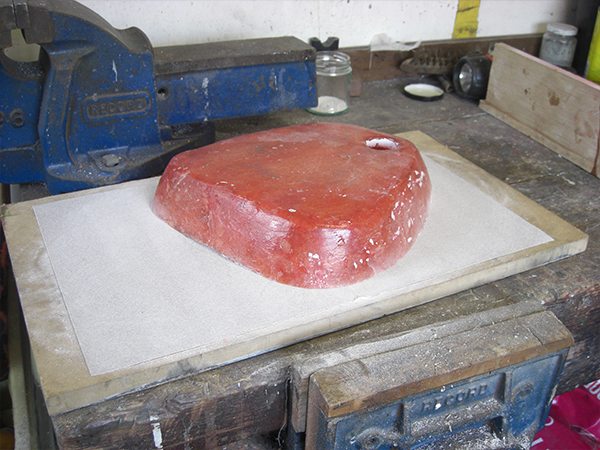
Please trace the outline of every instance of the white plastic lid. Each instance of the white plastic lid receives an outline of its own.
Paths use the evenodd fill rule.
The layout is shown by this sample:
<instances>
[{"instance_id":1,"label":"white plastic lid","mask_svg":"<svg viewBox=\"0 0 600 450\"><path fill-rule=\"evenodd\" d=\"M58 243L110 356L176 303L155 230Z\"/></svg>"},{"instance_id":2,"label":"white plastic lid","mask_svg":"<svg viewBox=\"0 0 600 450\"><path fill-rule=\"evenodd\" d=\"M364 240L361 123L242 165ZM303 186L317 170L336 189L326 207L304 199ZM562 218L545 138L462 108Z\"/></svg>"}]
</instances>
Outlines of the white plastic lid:
<instances>
[{"instance_id":1,"label":"white plastic lid","mask_svg":"<svg viewBox=\"0 0 600 450\"><path fill-rule=\"evenodd\" d=\"M404 87L404 92L406 96L412 99L424 101L431 101L441 99L444 93L442 89L436 86L430 84L420 83L413 83L415 84L410 84Z\"/></svg>"},{"instance_id":2,"label":"white plastic lid","mask_svg":"<svg viewBox=\"0 0 600 450\"><path fill-rule=\"evenodd\" d=\"M547 31L564 36L574 36L578 33L578 28L574 26L562 23L549 23L547 26Z\"/></svg>"}]
</instances>

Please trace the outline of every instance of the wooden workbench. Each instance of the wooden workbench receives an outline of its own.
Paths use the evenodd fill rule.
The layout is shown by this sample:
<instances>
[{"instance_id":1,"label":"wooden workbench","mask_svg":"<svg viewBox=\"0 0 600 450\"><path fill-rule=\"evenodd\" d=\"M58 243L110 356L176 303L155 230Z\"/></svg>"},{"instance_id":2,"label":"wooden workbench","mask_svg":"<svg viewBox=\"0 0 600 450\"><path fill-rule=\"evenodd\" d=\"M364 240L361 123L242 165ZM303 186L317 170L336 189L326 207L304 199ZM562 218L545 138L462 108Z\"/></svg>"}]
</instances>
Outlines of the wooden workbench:
<instances>
[{"instance_id":1,"label":"wooden workbench","mask_svg":"<svg viewBox=\"0 0 600 450\"><path fill-rule=\"evenodd\" d=\"M390 133L420 130L506 183L589 235L588 249L583 253L539 268L338 332L221 367L177 379L52 417L59 442L67 448L135 447L136 429L147 430L159 415L163 429L176 429L182 434L199 435L204 428L205 440L195 442L203 448L215 448L251 438L243 444L250 448L269 448L269 444L255 436L282 433L288 414L290 370L293 364L325 354L340 352L359 343L378 342L382 337L494 310L502 311L514 304L532 301L542 303L567 326L575 340L559 385L559 394L600 377L600 266L600 180L484 112L475 103L447 94L440 102L423 103L408 99L401 94L401 86L411 80L393 80L364 83L361 96L352 99L350 110L346 115L328 118L298 111L216 122L217 138L221 139L272 128L320 120L351 123Z\"/></svg>"},{"instance_id":2,"label":"wooden workbench","mask_svg":"<svg viewBox=\"0 0 600 450\"><path fill-rule=\"evenodd\" d=\"M346 115L321 120L329 120L357 124L390 133L420 130L586 233L589 237L587 250L583 254L463 293L438 300L436 304L417 308L424 313L427 308L444 307L464 302L465 298L477 297L483 302L477 307L486 309L489 304L505 304L531 299L539 300L567 326L574 336L575 344L561 379L559 392L567 391L600 377L600 183L598 179L516 130L481 110L476 102L447 93L440 102L424 103L410 100L402 95L402 86L416 80L399 79L394 80L364 83L361 96L352 100L352 107ZM303 123L317 118L300 113L289 112L277 115L226 121L217 124L218 139L288 124Z\"/></svg>"}]
</instances>

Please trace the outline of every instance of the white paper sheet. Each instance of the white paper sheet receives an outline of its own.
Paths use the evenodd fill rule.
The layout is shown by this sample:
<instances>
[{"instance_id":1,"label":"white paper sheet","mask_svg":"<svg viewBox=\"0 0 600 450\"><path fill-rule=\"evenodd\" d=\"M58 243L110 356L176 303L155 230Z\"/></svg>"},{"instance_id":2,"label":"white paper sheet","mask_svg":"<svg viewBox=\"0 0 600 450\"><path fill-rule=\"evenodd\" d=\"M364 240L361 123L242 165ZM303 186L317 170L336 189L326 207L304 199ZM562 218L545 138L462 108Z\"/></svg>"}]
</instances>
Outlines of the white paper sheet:
<instances>
[{"instance_id":1,"label":"white paper sheet","mask_svg":"<svg viewBox=\"0 0 600 450\"><path fill-rule=\"evenodd\" d=\"M153 215L150 206L157 180L149 180L114 190L37 205L34 210L66 307L90 373L94 376L183 352L199 354L224 347L254 337L309 323L416 289L431 280L452 272L551 241L549 236L451 172L425 157L433 185L433 196L430 216L421 234L408 254L393 267L364 282L341 288L322 290L303 289L276 283L231 262L215 252L183 236Z\"/></svg>"}]
</instances>

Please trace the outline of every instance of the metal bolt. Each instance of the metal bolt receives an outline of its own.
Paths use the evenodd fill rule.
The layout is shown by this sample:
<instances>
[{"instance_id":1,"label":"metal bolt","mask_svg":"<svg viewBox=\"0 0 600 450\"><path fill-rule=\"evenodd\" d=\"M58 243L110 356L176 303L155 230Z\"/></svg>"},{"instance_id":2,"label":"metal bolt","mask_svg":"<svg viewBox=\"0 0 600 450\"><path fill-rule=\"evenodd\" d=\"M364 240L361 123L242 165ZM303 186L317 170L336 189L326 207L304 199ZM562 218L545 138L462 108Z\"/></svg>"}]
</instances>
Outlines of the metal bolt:
<instances>
[{"instance_id":1,"label":"metal bolt","mask_svg":"<svg viewBox=\"0 0 600 450\"><path fill-rule=\"evenodd\" d=\"M0 126L4 124L5 120L5 114L2 112L0 112Z\"/></svg>"},{"instance_id":2,"label":"metal bolt","mask_svg":"<svg viewBox=\"0 0 600 450\"><path fill-rule=\"evenodd\" d=\"M157 92L159 99L166 99L168 95L168 91L167 88L163 87L159 87L161 88L158 88Z\"/></svg>"},{"instance_id":3,"label":"metal bolt","mask_svg":"<svg viewBox=\"0 0 600 450\"><path fill-rule=\"evenodd\" d=\"M524 385L526 386L520 387L515 396L515 401L518 402L522 402L526 400L534 391L534 387L529 384Z\"/></svg>"},{"instance_id":4,"label":"metal bolt","mask_svg":"<svg viewBox=\"0 0 600 450\"><path fill-rule=\"evenodd\" d=\"M377 449L381 445L381 441L378 436L374 435L370 435L372 436L369 436L360 443L360 448L362 449L369 450L373 450Z\"/></svg>"},{"instance_id":5,"label":"metal bolt","mask_svg":"<svg viewBox=\"0 0 600 450\"><path fill-rule=\"evenodd\" d=\"M101 157L101 159L103 164L107 167L113 167L119 164L120 162L120 158L118 155L112 154L106 154Z\"/></svg>"}]
</instances>

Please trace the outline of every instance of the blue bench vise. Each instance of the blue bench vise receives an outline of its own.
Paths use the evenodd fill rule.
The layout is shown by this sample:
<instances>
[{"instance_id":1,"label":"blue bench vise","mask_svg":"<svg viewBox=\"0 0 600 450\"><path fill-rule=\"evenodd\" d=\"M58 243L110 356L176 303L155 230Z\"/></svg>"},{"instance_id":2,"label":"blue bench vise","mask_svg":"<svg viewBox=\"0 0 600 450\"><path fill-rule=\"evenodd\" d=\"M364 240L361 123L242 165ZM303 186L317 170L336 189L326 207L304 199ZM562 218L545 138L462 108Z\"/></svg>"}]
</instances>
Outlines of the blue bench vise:
<instances>
[{"instance_id":1,"label":"blue bench vise","mask_svg":"<svg viewBox=\"0 0 600 450\"><path fill-rule=\"evenodd\" d=\"M0 51L0 182L8 184L44 182L52 194L105 185L159 174L175 153L214 142L214 127L210 120L255 115L316 105L315 66L316 50L293 36L153 48L145 34L136 27L118 31L91 10L72 0L0 0L0 50L12 46L12 30L21 30L26 43L40 45L40 58L33 62L16 62Z\"/></svg>"},{"instance_id":2,"label":"blue bench vise","mask_svg":"<svg viewBox=\"0 0 600 450\"><path fill-rule=\"evenodd\" d=\"M544 427L568 352L574 341L569 330L537 301L533 300L508 305L441 322L388 335L382 340L347 347L341 352L320 355L297 363L291 370L291 400L287 434L286 450L472 450L524 450L530 448L539 430Z\"/></svg>"}]
</instances>

